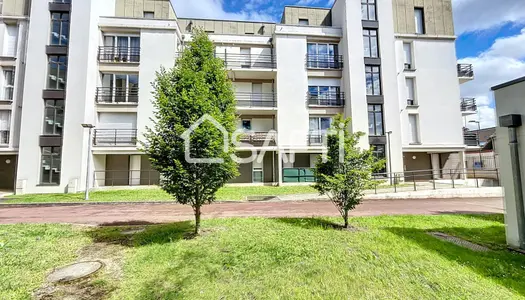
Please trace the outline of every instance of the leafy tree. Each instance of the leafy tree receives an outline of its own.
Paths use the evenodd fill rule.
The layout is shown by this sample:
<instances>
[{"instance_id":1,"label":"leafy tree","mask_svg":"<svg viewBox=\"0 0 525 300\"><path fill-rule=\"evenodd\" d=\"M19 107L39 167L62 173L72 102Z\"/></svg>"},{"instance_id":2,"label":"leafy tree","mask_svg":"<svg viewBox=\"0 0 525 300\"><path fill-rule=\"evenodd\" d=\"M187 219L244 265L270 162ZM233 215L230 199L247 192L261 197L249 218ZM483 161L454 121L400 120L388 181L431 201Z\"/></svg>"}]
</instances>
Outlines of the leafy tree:
<instances>
[{"instance_id":1,"label":"leafy tree","mask_svg":"<svg viewBox=\"0 0 525 300\"><path fill-rule=\"evenodd\" d=\"M231 156L235 151L231 135L236 129L236 103L231 82L228 77L222 60L214 56L214 45L203 30L196 30L193 37L177 60L174 68L167 70L163 68L158 72L154 84L154 98L153 102L155 109L152 128L147 128L143 145L144 151L149 157L152 167L161 173L161 188L172 196L179 203L192 206L195 216L195 234L200 234L201 206L214 202L216 192L230 180L238 176L238 166ZM216 120L227 132L229 148L225 149L223 132L210 121L205 121L190 134L190 158L222 159L223 163L193 163L186 160L185 141L181 136L194 124L206 114Z\"/></svg>"},{"instance_id":2,"label":"leafy tree","mask_svg":"<svg viewBox=\"0 0 525 300\"><path fill-rule=\"evenodd\" d=\"M384 167L385 162L376 158L371 150L363 150L357 147L360 138L366 134L362 132L351 133L346 129L349 128L350 119L344 119L341 115L337 115L334 120L327 137L327 153L325 161L319 156L314 172L316 183L314 186L322 195L327 195L337 208L344 220L344 228L348 228L348 212L361 203L365 190L374 186L375 182L372 177L372 173Z\"/></svg>"}]
</instances>

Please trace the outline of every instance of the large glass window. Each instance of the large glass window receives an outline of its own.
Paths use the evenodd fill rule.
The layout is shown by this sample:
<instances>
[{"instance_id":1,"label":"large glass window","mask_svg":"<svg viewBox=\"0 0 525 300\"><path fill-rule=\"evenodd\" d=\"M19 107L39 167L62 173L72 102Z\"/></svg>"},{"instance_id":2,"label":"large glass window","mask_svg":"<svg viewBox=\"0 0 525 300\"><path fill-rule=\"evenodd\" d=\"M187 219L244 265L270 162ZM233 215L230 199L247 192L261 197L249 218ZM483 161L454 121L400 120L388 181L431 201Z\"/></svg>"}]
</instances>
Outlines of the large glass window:
<instances>
[{"instance_id":1,"label":"large glass window","mask_svg":"<svg viewBox=\"0 0 525 300\"><path fill-rule=\"evenodd\" d=\"M415 24L416 34L425 34L424 16L424 12L423 8L417 8L417 6L414 10L415 20Z\"/></svg>"},{"instance_id":2,"label":"large glass window","mask_svg":"<svg viewBox=\"0 0 525 300\"><path fill-rule=\"evenodd\" d=\"M334 44L314 43L308 43L307 47L308 65L309 68L339 68L338 50L338 46Z\"/></svg>"},{"instance_id":3,"label":"large glass window","mask_svg":"<svg viewBox=\"0 0 525 300\"><path fill-rule=\"evenodd\" d=\"M341 97L340 92L340 86L309 86L308 90L309 92L309 103L313 105L342 105Z\"/></svg>"},{"instance_id":4,"label":"large glass window","mask_svg":"<svg viewBox=\"0 0 525 300\"><path fill-rule=\"evenodd\" d=\"M3 99L1 100L13 100L14 86L14 82L15 74L14 70L10 69L6 70L4 70L3 75L4 75L3 82L4 80Z\"/></svg>"},{"instance_id":5,"label":"large glass window","mask_svg":"<svg viewBox=\"0 0 525 300\"><path fill-rule=\"evenodd\" d=\"M409 133L410 131L409 142L411 144L418 144L420 143L419 132L418 115L416 114L410 114L408 115L409 121Z\"/></svg>"},{"instance_id":6,"label":"large glass window","mask_svg":"<svg viewBox=\"0 0 525 300\"><path fill-rule=\"evenodd\" d=\"M386 158L386 146L381 144L382 145L376 144L378 145L370 145L373 153L375 157L379 160L382 160ZM381 173L386 173L386 164L381 170L377 170L376 173L383 174Z\"/></svg>"},{"instance_id":7,"label":"large glass window","mask_svg":"<svg viewBox=\"0 0 525 300\"><path fill-rule=\"evenodd\" d=\"M417 105L417 101L415 93L415 87L414 78L406 78L407 99L407 105L411 106L416 105Z\"/></svg>"},{"instance_id":8,"label":"large glass window","mask_svg":"<svg viewBox=\"0 0 525 300\"><path fill-rule=\"evenodd\" d=\"M375 0L361 0L361 4L362 20L368 20L373 21L377 20L376 13L376 5Z\"/></svg>"},{"instance_id":9,"label":"large glass window","mask_svg":"<svg viewBox=\"0 0 525 300\"><path fill-rule=\"evenodd\" d=\"M120 36L104 35L104 47L103 51L104 55L104 59L113 61L118 62L140 62L140 37L136 36Z\"/></svg>"},{"instance_id":10,"label":"large glass window","mask_svg":"<svg viewBox=\"0 0 525 300\"><path fill-rule=\"evenodd\" d=\"M60 184L61 162L61 147L42 147L42 156L41 179L41 184Z\"/></svg>"},{"instance_id":11,"label":"large glass window","mask_svg":"<svg viewBox=\"0 0 525 300\"><path fill-rule=\"evenodd\" d=\"M412 44L410 43L403 43L404 57L404 69L407 70L413 70L414 66L413 64L412 53Z\"/></svg>"},{"instance_id":12,"label":"large glass window","mask_svg":"<svg viewBox=\"0 0 525 300\"><path fill-rule=\"evenodd\" d=\"M330 127L332 122L332 118L330 117L310 117L310 118L309 126L310 132L319 133L324 133L328 131Z\"/></svg>"},{"instance_id":13,"label":"large glass window","mask_svg":"<svg viewBox=\"0 0 525 300\"><path fill-rule=\"evenodd\" d=\"M122 102L131 102L135 103L138 102L138 87L139 81L138 75L134 74L102 74L102 86L104 89L103 94L104 92L104 102L113 102L117 103Z\"/></svg>"},{"instance_id":14,"label":"large glass window","mask_svg":"<svg viewBox=\"0 0 525 300\"><path fill-rule=\"evenodd\" d=\"M364 29L363 31L364 53L365 57L371 58L375 58L379 57L378 44L378 37L377 30L373 29Z\"/></svg>"},{"instance_id":15,"label":"large glass window","mask_svg":"<svg viewBox=\"0 0 525 300\"><path fill-rule=\"evenodd\" d=\"M48 82L47 87L49 89L64 90L66 86L67 76L67 66L68 60L66 56L49 56L48 78Z\"/></svg>"},{"instance_id":16,"label":"large glass window","mask_svg":"<svg viewBox=\"0 0 525 300\"><path fill-rule=\"evenodd\" d=\"M51 14L51 45L68 45L69 37L69 27L70 29L69 13L57 13L55 12Z\"/></svg>"},{"instance_id":17,"label":"large glass window","mask_svg":"<svg viewBox=\"0 0 525 300\"><path fill-rule=\"evenodd\" d=\"M44 126L43 135L62 135L63 130L64 116L64 100L46 100L45 103Z\"/></svg>"},{"instance_id":18,"label":"large glass window","mask_svg":"<svg viewBox=\"0 0 525 300\"><path fill-rule=\"evenodd\" d=\"M369 131L369 135L374 136L380 136L384 135L383 118L382 105L368 105L368 111Z\"/></svg>"},{"instance_id":19,"label":"large glass window","mask_svg":"<svg viewBox=\"0 0 525 300\"><path fill-rule=\"evenodd\" d=\"M367 95L381 95L381 86L380 67L378 66L367 66L365 67L366 75L366 83Z\"/></svg>"},{"instance_id":20,"label":"large glass window","mask_svg":"<svg viewBox=\"0 0 525 300\"><path fill-rule=\"evenodd\" d=\"M0 110L0 145L8 145L9 143L10 130L11 120L11 111L5 110Z\"/></svg>"}]
</instances>

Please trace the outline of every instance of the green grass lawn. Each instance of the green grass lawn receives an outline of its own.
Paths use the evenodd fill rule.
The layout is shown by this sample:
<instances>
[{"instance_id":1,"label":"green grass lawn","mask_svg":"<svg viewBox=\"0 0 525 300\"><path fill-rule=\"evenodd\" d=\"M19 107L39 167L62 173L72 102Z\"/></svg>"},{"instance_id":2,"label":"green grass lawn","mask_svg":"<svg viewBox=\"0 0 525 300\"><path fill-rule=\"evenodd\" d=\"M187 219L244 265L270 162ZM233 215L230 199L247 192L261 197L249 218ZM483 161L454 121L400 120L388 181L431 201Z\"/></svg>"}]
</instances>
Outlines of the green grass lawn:
<instances>
[{"instance_id":1,"label":"green grass lawn","mask_svg":"<svg viewBox=\"0 0 525 300\"><path fill-rule=\"evenodd\" d=\"M244 200L249 196L274 196L296 194L307 194L318 193L310 186L282 186L278 187L270 186L259 186L241 187L227 186L219 190L217 194L217 200L221 201L236 200ZM90 202L127 202L150 201L168 201L172 200L170 196L159 188L144 189L100 191L90 192ZM76 202L84 202L84 193L78 193L76 194L32 194L16 196L11 196L0 201L0 203L53 203Z\"/></svg>"},{"instance_id":2,"label":"green grass lawn","mask_svg":"<svg viewBox=\"0 0 525 300\"><path fill-rule=\"evenodd\" d=\"M352 231L335 230L330 222L340 222L338 218L316 219L217 219L203 221L203 235L192 239L185 238L192 229L190 222L148 226L145 231L129 237L121 234L122 228L110 227L78 229L74 227L34 225L0 226L1 237L5 242L5 232L10 238L6 248L0 248L0 273L5 281L0 281L0 299L24 299L36 287L48 269L73 259L74 249L85 245L87 238L104 248L116 243L122 250L122 276L107 295L111 299L413 299L525 299L525 256L509 252L505 248L503 215L479 216L443 215L438 216L391 216L351 218L351 223L356 229ZM475 252L429 236L428 231L439 231L458 236L492 248L491 252ZM30 282L23 282L24 277L32 278Z\"/></svg>"}]
</instances>

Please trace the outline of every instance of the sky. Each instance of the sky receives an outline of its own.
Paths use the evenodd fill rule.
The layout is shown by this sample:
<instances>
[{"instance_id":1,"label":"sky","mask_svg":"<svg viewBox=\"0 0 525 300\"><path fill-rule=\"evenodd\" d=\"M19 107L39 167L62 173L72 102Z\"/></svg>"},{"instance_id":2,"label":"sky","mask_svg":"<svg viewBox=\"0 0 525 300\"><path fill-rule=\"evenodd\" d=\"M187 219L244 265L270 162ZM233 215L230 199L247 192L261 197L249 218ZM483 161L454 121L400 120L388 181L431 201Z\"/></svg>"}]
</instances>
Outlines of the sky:
<instances>
[{"instance_id":1,"label":"sky","mask_svg":"<svg viewBox=\"0 0 525 300\"><path fill-rule=\"evenodd\" d=\"M476 79L461 85L461 97L476 97L479 111L478 116L471 116L469 120L480 120L482 128L495 126L495 118L494 100L490 88L496 85L525 75L525 0L452 0L456 35L458 36L456 43L458 62L473 64ZM331 7L335 0L171 0L179 17L207 18L239 20L268 21L279 22L285 5L296 5L322 7ZM474 123L468 127L478 127Z\"/></svg>"}]
</instances>

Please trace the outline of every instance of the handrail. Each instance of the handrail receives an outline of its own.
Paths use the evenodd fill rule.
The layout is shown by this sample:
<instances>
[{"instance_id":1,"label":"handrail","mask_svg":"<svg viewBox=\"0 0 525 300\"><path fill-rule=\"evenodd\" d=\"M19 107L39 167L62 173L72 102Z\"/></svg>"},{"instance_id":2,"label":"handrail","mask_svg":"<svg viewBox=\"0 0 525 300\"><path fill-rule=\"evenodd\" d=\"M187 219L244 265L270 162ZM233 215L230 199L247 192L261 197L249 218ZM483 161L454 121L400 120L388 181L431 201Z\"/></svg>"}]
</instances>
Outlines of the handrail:
<instances>
[{"instance_id":1,"label":"handrail","mask_svg":"<svg viewBox=\"0 0 525 300\"><path fill-rule=\"evenodd\" d=\"M124 87L97 87L96 94L96 103L131 103L136 104L138 101L138 97L139 87L122 88Z\"/></svg>"},{"instance_id":2,"label":"handrail","mask_svg":"<svg viewBox=\"0 0 525 300\"><path fill-rule=\"evenodd\" d=\"M343 56L341 55L307 54L306 57L306 62L307 68L312 69L343 69Z\"/></svg>"},{"instance_id":3,"label":"handrail","mask_svg":"<svg viewBox=\"0 0 525 300\"><path fill-rule=\"evenodd\" d=\"M136 145L137 141L137 129L95 129L93 137L93 145L98 146L132 146Z\"/></svg>"},{"instance_id":4,"label":"handrail","mask_svg":"<svg viewBox=\"0 0 525 300\"><path fill-rule=\"evenodd\" d=\"M127 63L136 63L140 62L140 57L141 47L114 46L99 46L98 58L99 62Z\"/></svg>"},{"instance_id":5,"label":"handrail","mask_svg":"<svg viewBox=\"0 0 525 300\"><path fill-rule=\"evenodd\" d=\"M314 93L308 92L308 102L309 106L344 106L345 102L345 96L344 92L340 92Z\"/></svg>"},{"instance_id":6,"label":"handrail","mask_svg":"<svg viewBox=\"0 0 525 300\"><path fill-rule=\"evenodd\" d=\"M237 92L236 95L237 102L237 106L244 107L276 107L277 105L275 98L275 93L259 93L241 92Z\"/></svg>"},{"instance_id":7,"label":"handrail","mask_svg":"<svg viewBox=\"0 0 525 300\"><path fill-rule=\"evenodd\" d=\"M461 101L461 111L465 112L466 111L477 111L477 106L475 98L462 98Z\"/></svg>"},{"instance_id":8,"label":"handrail","mask_svg":"<svg viewBox=\"0 0 525 300\"><path fill-rule=\"evenodd\" d=\"M471 64L457 64L457 69L459 78L460 77L474 77L473 65Z\"/></svg>"}]
</instances>

